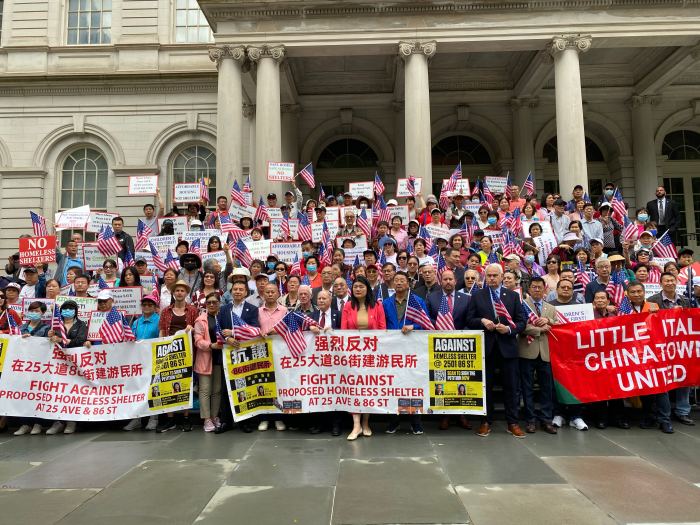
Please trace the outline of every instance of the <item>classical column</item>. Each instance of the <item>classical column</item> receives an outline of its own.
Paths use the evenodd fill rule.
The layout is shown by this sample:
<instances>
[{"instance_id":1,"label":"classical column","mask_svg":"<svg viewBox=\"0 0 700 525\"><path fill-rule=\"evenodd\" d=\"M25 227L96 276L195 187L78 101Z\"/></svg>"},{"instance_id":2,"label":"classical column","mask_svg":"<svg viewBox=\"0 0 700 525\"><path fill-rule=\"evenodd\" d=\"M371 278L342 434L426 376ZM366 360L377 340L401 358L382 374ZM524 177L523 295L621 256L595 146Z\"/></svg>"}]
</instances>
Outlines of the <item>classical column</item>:
<instances>
[{"instance_id":1,"label":"classical column","mask_svg":"<svg viewBox=\"0 0 700 525\"><path fill-rule=\"evenodd\" d=\"M298 141L298 117L301 107L297 104L285 104L281 106L282 151L282 160L286 162L293 162L297 165L299 160ZM296 170L299 171L299 165Z\"/></svg>"},{"instance_id":2,"label":"classical column","mask_svg":"<svg viewBox=\"0 0 700 525\"><path fill-rule=\"evenodd\" d=\"M654 197L658 181L657 162L652 112L653 106L660 102L660 96L635 96L630 99L632 123L635 200L637 207L643 205Z\"/></svg>"},{"instance_id":3,"label":"classical column","mask_svg":"<svg viewBox=\"0 0 700 525\"><path fill-rule=\"evenodd\" d=\"M245 58L245 47L241 45L232 45L227 44L209 48L209 56L211 60L217 63L218 75L217 114L217 136L216 167L217 178L216 185L219 194L227 195L234 180L241 178L242 168L241 158L242 150L242 116L241 109L243 101L241 77L241 66Z\"/></svg>"},{"instance_id":4,"label":"classical column","mask_svg":"<svg viewBox=\"0 0 700 525\"><path fill-rule=\"evenodd\" d=\"M393 102L392 107L394 111L394 135L395 165L395 169L397 178L405 178L405 118L404 101L399 102ZM422 192L425 195L432 192Z\"/></svg>"},{"instance_id":5,"label":"classical column","mask_svg":"<svg viewBox=\"0 0 700 525\"><path fill-rule=\"evenodd\" d=\"M514 174L511 174L512 181L521 186L530 171L535 175L535 166L534 143L532 124L532 109L538 105L538 98L522 98L511 98L510 103L513 113L513 130L514 156Z\"/></svg>"},{"instance_id":6,"label":"classical column","mask_svg":"<svg viewBox=\"0 0 700 525\"><path fill-rule=\"evenodd\" d=\"M427 42L399 42L399 54L405 62L404 72L405 78L404 118L405 141L405 177L411 174L417 177L422 177L423 195L432 194L432 137L431 130L428 61L436 53L436 41Z\"/></svg>"},{"instance_id":7,"label":"classical column","mask_svg":"<svg viewBox=\"0 0 700 525\"><path fill-rule=\"evenodd\" d=\"M243 117L248 121L248 144L247 159L249 170L249 175L252 183L255 179L255 153L256 113L256 106L253 104L244 104L243 109ZM257 188L253 187L253 190L256 196L258 193Z\"/></svg>"},{"instance_id":8,"label":"classical column","mask_svg":"<svg viewBox=\"0 0 700 525\"><path fill-rule=\"evenodd\" d=\"M283 183L267 182L267 163L285 161L282 157L281 113L280 92L280 74L279 65L284 58L286 51L284 45L264 45L260 46L249 46L247 50L249 59L257 65L256 92L256 130L255 153L255 179L253 183L256 193L267 193L272 191L278 194L278 198L282 201L280 192L288 186Z\"/></svg>"},{"instance_id":9,"label":"classical column","mask_svg":"<svg viewBox=\"0 0 700 525\"><path fill-rule=\"evenodd\" d=\"M589 50L592 42L591 36L569 35L555 36L548 48L554 59L557 139L560 192L563 197L568 198L576 184L580 184L588 192L587 165L579 61L579 53Z\"/></svg>"}]
</instances>

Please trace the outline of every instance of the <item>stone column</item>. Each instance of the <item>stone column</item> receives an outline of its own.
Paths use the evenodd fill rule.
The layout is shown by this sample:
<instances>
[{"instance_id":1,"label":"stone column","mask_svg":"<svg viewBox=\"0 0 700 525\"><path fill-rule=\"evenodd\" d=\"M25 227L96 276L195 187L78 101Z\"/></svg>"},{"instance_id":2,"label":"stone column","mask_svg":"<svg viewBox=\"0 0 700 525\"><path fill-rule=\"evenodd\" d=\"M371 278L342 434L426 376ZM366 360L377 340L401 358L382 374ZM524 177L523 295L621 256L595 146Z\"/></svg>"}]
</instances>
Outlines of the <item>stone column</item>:
<instances>
[{"instance_id":1,"label":"stone column","mask_svg":"<svg viewBox=\"0 0 700 525\"><path fill-rule=\"evenodd\" d=\"M427 42L399 42L399 54L405 62L404 74L405 78L404 118L405 141L405 171L404 178L411 174L417 177L422 177L423 195L432 194L432 139L430 113L430 99L428 65L429 59L436 53L436 41Z\"/></svg>"},{"instance_id":2,"label":"stone column","mask_svg":"<svg viewBox=\"0 0 700 525\"><path fill-rule=\"evenodd\" d=\"M511 98L510 103L513 113L514 171L511 177L515 184L522 186L529 172L536 174L535 166L534 143L532 124L532 108L536 108L539 102L537 98Z\"/></svg>"},{"instance_id":3,"label":"stone column","mask_svg":"<svg viewBox=\"0 0 700 525\"><path fill-rule=\"evenodd\" d=\"M281 203L283 190L288 186L282 183L267 181L267 163L285 161L282 157L280 85L280 74L279 65L284 58L286 51L284 45L263 45L261 46L249 46L247 50L249 59L257 65L256 92L256 130L255 153L255 179L253 185L257 194L265 194L272 191L278 194L279 201Z\"/></svg>"},{"instance_id":4,"label":"stone column","mask_svg":"<svg viewBox=\"0 0 700 525\"><path fill-rule=\"evenodd\" d=\"M585 52L590 48L592 40L590 36L571 35L555 36L548 48L554 59L557 139L558 151L558 165L561 196L568 199L574 186L580 184L588 192L587 165L579 61L579 53Z\"/></svg>"},{"instance_id":5,"label":"stone column","mask_svg":"<svg viewBox=\"0 0 700 525\"><path fill-rule=\"evenodd\" d=\"M255 179L255 152L256 114L256 106L253 104L244 104L243 109L243 116L248 122L248 136L247 140L248 144L247 158L251 185ZM257 189L253 185L253 191L255 195L259 195Z\"/></svg>"},{"instance_id":6,"label":"stone column","mask_svg":"<svg viewBox=\"0 0 700 525\"><path fill-rule=\"evenodd\" d=\"M395 153L395 170L398 178L405 178L405 131L404 118L405 120L404 103L402 102L393 102L392 107L394 111L394 131ZM425 195L432 192L422 192Z\"/></svg>"},{"instance_id":7,"label":"stone column","mask_svg":"<svg viewBox=\"0 0 700 525\"><path fill-rule=\"evenodd\" d=\"M217 63L218 74L217 117L216 185L218 194L227 196L234 180L241 178L242 168L241 158L242 152L242 115L241 110L243 102L241 65L245 59L245 47L241 45L226 44L209 48L209 56L211 60Z\"/></svg>"},{"instance_id":8,"label":"stone column","mask_svg":"<svg viewBox=\"0 0 700 525\"><path fill-rule=\"evenodd\" d=\"M283 104L281 108L282 150L282 160L286 162L293 162L297 165L299 161L298 140L298 117L301 107L297 104ZM298 172L300 167L298 165L296 172Z\"/></svg>"},{"instance_id":9,"label":"stone column","mask_svg":"<svg viewBox=\"0 0 700 525\"><path fill-rule=\"evenodd\" d=\"M632 122L634 179L635 201L637 208L655 197L655 190L658 185L658 177L656 152L652 112L653 106L660 102L660 96L638 96L634 95L630 100Z\"/></svg>"}]
</instances>

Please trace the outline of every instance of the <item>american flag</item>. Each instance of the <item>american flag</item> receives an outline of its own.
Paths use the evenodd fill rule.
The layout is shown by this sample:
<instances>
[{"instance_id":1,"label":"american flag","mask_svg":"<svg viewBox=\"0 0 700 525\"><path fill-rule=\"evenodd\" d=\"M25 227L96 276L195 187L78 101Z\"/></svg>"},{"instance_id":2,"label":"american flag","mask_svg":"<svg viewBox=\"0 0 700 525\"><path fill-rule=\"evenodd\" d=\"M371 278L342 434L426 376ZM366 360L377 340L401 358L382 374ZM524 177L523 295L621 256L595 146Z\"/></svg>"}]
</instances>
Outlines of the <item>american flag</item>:
<instances>
[{"instance_id":1,"label":"american flag","mask_svg":"<svg viewBox=\"0 0 700 525\"><path fill-rule=\"evenodd\" d=\"M209 228L214 228L215 226L216 221L219 217L219 213L215 211L212 211L208 216L206 220L206 227Z\"/></svg>"},{"instance_id":2,"label":"american flag","mask_svg":"<svg viewBox=\"0 0 700 525\"><path fill-rule=\"evenodd\" d=\"M170 268L179 271L180 267L179 260L175 257L173 255L170 249L169 248L164 262L166 268Z\"/></svg>"},{"instance_id":3,"label":"american flag","mask_svg":"<svg viewBox=\"0 0 700 525\"><path fill-rule=\"evenodd\" d=\"M620 222L622 222L623 218L627 218L628 215L622 195L619 188L615 188L611 202L614 217Z\"/></svg>"},{"instance_id":4,"label":"american flag","mask_svg":"<svg viewBox=\"0 0 700 525\"><path fill-rule=\"evenodd\" d=\"M631 241L635 239L638 233L638 229L636 225L625 215L623 217L623 224L622 239L627 242Z\"/></svg>"},{"instance_id":5,"label":"american flag","mask_svg":"<svg viewBox=\"0 0 700 525\"><path fill-rule=\"evenodd\" d=\"M35 237L36 236L47 236L48 232L46 223L46 219L42 216L30 210L30 216Z\"/></svg>"},{"instance_id":6,"label":"american flag","mask_svg":"<svg viewBox=\"0 0 700 525\"><path fill-rule=\"evenodd\" d=\"M121 245L119 241L115 236L114 232L110 226L103 226L103 227L98 235L98 241L97 246L100 253L107 256L118 254L121 250Z\"/></svg>"},{"instance_id":7,"label":"american flag","mask_svg":"<svg viewBox=\"0 0 700 525\"><path fill-rule=\"evenodd\" d=\"M485 200L489 205L493 203L494 199L494 196L491 191L486 181L483 181L482 187L483 189L483 196Z\"/></svg>"},{"instance_id":8,"label":"american flag","mask_svg":"<svg viewBox=\"0 0 700 525\"><path fill-rule=\"evenodd\" d=\"M148 238L153 234L153 230L140 219L138 219L137 226L137 237L135 245L135 251L144 250L148 245Z\"/></svg>"},{"instance_id":9,"label":"american flag","mask_svg":"<svg viewBox=\"0 0 700 525\"><path fill-rule=\"evenodd\" d=\"M390 222L391 220L391 210L387 205L382 195L377 195L377 205L378 211L377 222L383 221Z\"/></svg>"},{"instance_id":10,"label":"american flag","mask_svg":"<svg viewBox=\"0 0 700 525\"><path fill-rule=\"evenodd\" d=\"M244 238L248 236L247 232L236 225L232 225L234 227L227 231L228 235L227 238L235 242L239 239Z\"/></svg>"},{"instance_id":11,"label":"american flag","mask_svg":"<svg viewBox=\"0 0 700 525\"><path fill-rule=\"evenodd\" d=\"M354 269L362 265L360 261L359 255L356 255L356 257L353 264L353 269Z\"/></svg>"},{"instance_id":12,"label":"american flag","mask_svg":"<svg viewBox=\"0 0 700 525\"><path fill-rule=\"evenodd\" d=\"M332 253L326 249L325 243L321 242L319 249L319 259L322 266L329 266L332 261Z\"/></svg>"},{"instance_id":13,"label":"american flag","mask_svg":"<svg viewBox=\"0 0 700 525\"><path fill-rule=\"evenodd\" d=\"M387 262L386 254L385 253L383 248L380 253L380 256L378 261L381 266L383 267Z\"/></svg>"},{"instance_id":14,"label":"american flag","mask_svg":"<svg viewBox=\"0 0 700 525\"><path fill-rule=\"evenodd\" d=\"M237 180L234 180L230 194L231 202L235 202L243 206L247 204L244 196L239 185L238 184Z\"/></svg>"},{"instance_id":15,"label":"american flag","mask_svg":"<svg viewBox=\"0 0 700 525\"><path fill-rule=\"evenodd\" d=\"M284 216L281 223L281 233L282 237L286 240L291 237L290 229L289 220L287 216Z\"/></svg>"},{"instance_id":16,"label":"american flag","mask_svg":"<svg viewBox=\"0 0 700 525\"><path fill-rule=\"evenodd\" d=\"M441 279L442 274L447 268L446 262L444 258L441 253L438 252L435 259L436 261L437 269L437 273L438 279Z\"/></svg>"},{"instance_id":17,"label":"american flag","mask_svg":"<svg viewBox=\"0 0 700 525\"><path fill-rule=\"evenodd\" d=\"M409 175L407 179L407 190L411 196L415 197L416 192L415 183L416 179L413 175Z\"/></svg>"},{"instance_id":18,"label":"american flag","mask_svg":"<svg viewBox=\"0 0 700 525\"><path fill-rule=\"evenodd\" d=\"M221 344L225 343L225 338L219 322L218 315L214 317L215 323L216 343L220 343Z\"/></svg>"},{"instance_id":19,"label":"american flag","mask_svg":"<svg viewBox=\"0 0 700 525\"><path fill-rule=\"evenodd\" d=\"M201 242L200 238L197 238L192 241L191 242L189 246L188 253L192 253L197 255L201 257L202 253L201 248Z\"/></svg>"},{"instance_id":20,"label":"american flag","mask_svg":"<svg viewBox=\"0 0 700 525\"><path fill-rule=\"evenodd\" d=\"M659 257L677 259L678 257L677 251L672 239L671 238L668 229L657 241L652 247L653 254Z\"/></svg>"},{"instance_id":21,"label":"american flag","mask_svg":"<svg viewBox=\"0 0 700 525\"><path fill-rule=\"evenodd\" d=\"M108 289L109 287L108 283L103 279L101 275L99 275L97 283L99 291L100 290Z\"/></svg>"},{"instance_id":22,"label":"american flag","mask_svg":"<svg viewBox=\"0 0 700 525\"><path fill-rule=\"evenodd\" d=\"M486 259L487 264L495 264L499 263L499 261L498 252L494 249L493 248L487 257L487 261Z\"/></svg>"},{"instance_id":23,"label":"american flag","mask_svg":"<svg viewBox=\"0 0 700 525\"><path fill-rule=\"evenodd\" d=\"M435 323L435 329L448 331L455 330L453 315L449 308L448 304L447 295L443 294L441 299L440 304L436 318Z\"/></svg>"},{"instance_id":24,"label":"american flag","mask_svg":"<svg viewBox=\"0 0 700 525\"><path fill-rule=\"evenodd\" d=\"M375 195L381 195L385 191L385 187L378 173L376 171L375 173L373 190Z\"/></svg>"},{"instance_id":25,"label":"american flag","mask_svg":"<svg viewBox=\"0 0 700 525\"><path fill-rule=\"evenodd\" d=\"M555 308L556 312L556 320L557 324L567 324L570 322L559 310Z\"/></svg>"},{"instance_id":26,"label":"american flag","mask_svg":"<svg viewBox=\"0 0 700 525\"><path fill-rule=\"evenodd\" d=\"M264 203L263 197L261 195L259 202L259 204L256 210L254 217L254 222L264 222L270 220L269 214L266 206Z\"/></svg>"},{"instance_id":27,"label":"american flag","mask_svg":"<svg viewBox=\"0 0 700 525\"><path fill-rule=\"evenodd\" d=\"M625 295L623 284L624 282L624 272L621 270L612 274L608 283L606 287L606 290L611 299L611 302L616 305L620 304Z\"/></svg>"},{"instance_id":28,"label":"american flag","mask_svg":"<svg viewBox=\"0 0 700 525\"><path fill-rule=\"evenodd\" d=\"M313 167L311 161L298 173L307 184L311 188L315 188L315 183L314 172Z\"/></svg>"},{"instance_id":29,"label":"american flag","mask_svg":"<svg viewBox=\"0 0 700 525\"><path fill-rule=\"evenodd\" d=\"M319 204L324 203L326 199L326 194L322 186L322 185L319 184L319 196L318 198Z\"/></svg>"},{"instance_id":30,"label":"american flag","mask_svg":"<svg viewBox=\"0 0 700 525\"><path fill-rule=\"evenodd\" d=\"M579 283L585 288L591 281L591 276L585 268L582 262L579 259L576 274L576 278Z\"/></svg>"},{"instance_id":31,"label":"american flag","mask_svg":"<svg viewBox=\"0 0 700 525\"><path fill-rule=\"evenodd\" d=\"M297 212L298 226L298 234L299 240L303 242L312 240L312 228L306 214L301 212Z\"/></svg>"},{"instance_id":32,"label":"american flag","mask_svg":"<svg viewBox=\"0 0 700 525\"><path fill-rule=\"evenodd\" d=\"M526 196L530 196L534 194L535 192L534 181L532 172L529 172L527 177L526 178L522 188L525 192Z\"/></svg>"},{"instance_id":33,"label":"american flag","mask_svg":"<svg viewBox=\"0 0 700 525\"><path fill-rule=\"evenodd\" d=\"M302 331L312 324L307 321L313 322L306 315L293 311L287 313L273 328L284 340L293 356L298 357L302 355L306 348L307 344Z\"/></svg>"},{"instance_id":34,"label":"american flag","mask_svg":"<svg viewBox=\"0 0 700 525\"><path fill-rule=\"evenodd\" d=\"M261 335L260 329L244 322L235 312L231 311L231 318L233 337L239 341L246 341L260 337Z\"/></svg>"},{"instance_id":35,"label":"american flag","mask_svg":"<svg viewBox=\"0 0 700 525\"><path fill-rule=\"evenodd\" d=\"M99 331L100 340L105 344L112 344L135 340L132 330L126 321L123 315L113 307L103 321Z\"/></svg>"},{"instance_id":36,"label":"american flag","mask_svg":"<svg viewBox=\"0 0 700 525\"><path fill-rule=\"evenodd\" d=\"M405 314L405 322L411 322L419 325L426 330L431 330L435 329L433 324L427 313L422 306L415 295L409 292Z\"/></svg>"},{"instance_id":37,"label":"american flag","mask_svg":"<svg viewBox=\"0 0 700 525\"><path fill-rule=\"evenodd\" d=\"M512 190L511 185L512 187L512 182L508 172L506 179L506 184L504 190L504 194L503 196L508 199L512 199Z\"/></svg>"},{"instance_id":38,"label":"american flag","mask_svg":"<svg viewBox=\"0 0 700 525\"><path fill-rule=\"evenodd\" d=\"M243 267L248 267L252 264L253 260L252 256L249 251L247 246L242 239L238 239L234 245L232 250L235 258L238 260Z\"/></svg>"},{"instance_id":39,"label":"american flag","mask_svg":"<svg viewBox=\"0 0 700 525\"><path fill-rule=\"evenodd\" d=\"M457 185L459 181L462 177L462 171L461 160L453 171L445 186L445 191L452 192L456 191Z\"/></svg>"},{"instance_id":40,"label":"american flag","mask_svg":"<svg viewBox=\"0 0 700 525\"><path fill-rule=\"evenodd\" d=\"M247 193L252 193L252 188L250 179L250 175L248 175L246 181L243 186L242 188L242 192Z\"/></svg>"},{"instance_id":41,"label":"american flag","mask_svg":"<svg viewBox=\"0 0 700 525\"><path fill-rule=\"evenodd\" d=\"M130 250L127 249L125 254L123 258L124 266L127 267L131 267L135 266L135 262L133 256L130 251Z\"/></svg>"},{"instance_id":42,"label":"american flag","mask_svg":"<svg viewBox=\"0 0 700 525\"><path fill-rule=\"evenodd\" d=\"M221 231L224 233L229 233L237 229L228 213L219 213L219 220Z\"/></svg>"},{"instance_id":43,"label":"american flag","mask_svg":"<svg viewBox=\"0 0 700 525\"><path fill-rule=\"evenodd\" d=\"M654 284L660 283L661 269L657 265L653 264L648 264L648 282Z\"/></svg>"},{"instance_id":44,"label":"american flag","mask_svg":"<svg viewBox=\"0 0 700 525\"><path fill-rule=\"evenodd\" d=\"M200 197L203 201L208 203L209 201L209 192L208 188L207 183L204 178L201 178L199 182L200 193Z\"/></svg>"},{"instance_id":45,"label":"american flag","mask_svg":"<svg viewBox=\"0 0 700 525\"><path fill-rule=\"evenodd\" d=\"M9 309L4 312L7 317L8 328L9 330L9 335L21 335L20 327L15 320L14 317Z\"/></svg>"},{"instance_id":46,"label":"american flag","mask_svg":"<svg viewBox=\"0 0 700 525\"><path fill-rule=\"evenodd\" d=\"M59 305L55 305L53 314L51 322L51 328L56 336L60 337L60 345L65 345L69 342L65 328L61 318L60 310Z\"/></svg>"},{"instance_id":47,"label":"american flag","mask_svg":"<svg viewBox=\"0 0 700 525\"><path fill-rule=\"evenodd\" d=\"M475 182L475 184L472 190L471 191L471 196L480 195L480 180L477 178Z\"/></svg>"},{"instance_id":48,"label":"american flag","mask_svg":"<svg viewBox=\"0 0 700 525\"><path fill-rule=\"evenodd\" d=\"M625 296L620 303L618 309L618 313L622 315L628 315L633 313L633 308L631 303L628 297L625 294Z\"/></svg>"},{"instance_id":49,"label":"american flag","mask_svg":"<svg viewBox=\"0 0 700 525\"><path fill-rule=\"evenodd\" d=\"M310 286L311 284L308 274L304 274L301 279L301 284L304 285Z\"/></svg>"},{"instance_id":50,"label":"american flag","mask_svg":"<svg viewBox=\"0 0 700 525\"><path fill-rule=\"evenodd\" d=\"M301 265L297 254L296 256L295 254L295 259L292 264L290 268L290 275L300 275L301 273Z\"/></svg>"},{"instance_id":51,"label":"american flag","mask_svg":"<svg viewBox=\"0 0 700 525\"><path fill-rule=\"evenodd\" d=\"M371 235L371 227L370 222L367 216L366 208L362 208L360 213L358 217L357 224L359 228L368 240L370 239Z\"/></svg>"},{"instance_id":52,"label":"american flag","mask_svg":"<svg viewBox=\"0 0 700 525\"><path fill-rule=\"evenodd\" d=\"M169 267L165 263L157 250L153 244L149 240L149 246L152 256L153 264L157 270L163 272Z\"/></svg>"},{"instance_id":53,"label":"american flag","mask_svg":"<svg viewBox=\"0 0 700 525\"><path fill-rule=\"evenodd\" d=\"M516 326L510 314L501 300L497 293L491 288L490 291L495 311L498 317L503 317L513 330Z\"/></svg>"},{"instance_id":54,"label":"american flag","mask_svg":"<svg viewBox=\"0 0 700 525\"><path fill-rule=\"evenodd\" d=\"M524 299L521 304L522 304L524 312L527 318L527 322L534 325L538 321L540 317L533 311L527 302ZM531 344L534 340L534 336L528 334L526 337L527 344Z\"/></svg>"},{"instance_id":55,"label":"american flag","mask_svg":"<svg viewBox=\"0 0 700 525\"><path fill-rule=\"evenodd\" d=\"M517 241L515 237L510 231L504 230L504 243L502 247L503 255L504 258L513 255L517 255L523 258L524 254L521 244Z\"/></svg>"}]
</instances>

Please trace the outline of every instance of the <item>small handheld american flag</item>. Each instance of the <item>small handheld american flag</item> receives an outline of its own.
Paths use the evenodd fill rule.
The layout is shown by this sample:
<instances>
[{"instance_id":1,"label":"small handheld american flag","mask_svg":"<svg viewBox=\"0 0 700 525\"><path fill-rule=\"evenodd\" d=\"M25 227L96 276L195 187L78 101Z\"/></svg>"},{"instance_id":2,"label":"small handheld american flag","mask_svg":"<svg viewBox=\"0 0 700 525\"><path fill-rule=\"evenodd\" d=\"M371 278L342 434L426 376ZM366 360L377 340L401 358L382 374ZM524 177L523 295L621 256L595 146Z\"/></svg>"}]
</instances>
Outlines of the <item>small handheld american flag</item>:
<instances>
[{"instance_id":1,"label":"small handheld american flag","mask_svg":"<svg viewBox=\"0 0 700 525\"><path fill-rule=\"evenodd\" d=\"M133 256L129 250L127 249L125 254L123 258L123 262L125 267L131 267L135 266L135 262Z\"/></svg>"},{"instance_id":2,"label":"small handheld american flag","mask_svg":"<svg viewBox=\"0 0 700 525\"><path fill-rule=\"evenodd\" d=\"M55 305L53 314L51 322L51 328L56 336L60 339L60 345L66 345L69 341L67 337L66 330L61 318L60 309L58 305Z\"/></svg>"},{"instance_id":3,"label":"small handheld american flag","mask_svg":"<svg viewBox=\"0 0 700 525\"><path fill-rule=\"evenodd\" d=\"M237 180L234 180L230 194L231 201L239 204L245 207L246 203L245 198L239 185L238 184Z\"/></svg>"},{"instance_id":4,"label":"small handheld american flag","mask_svg":"<svg viewBox=\"0 0 700 525\"><path fill-rule=\"evenodd\" d=\"M168 267L154 245L149 241L149 246L152 256L153 264L158 271L164 272Z\"/></svg>"},{"instance_id":5,"label":"small handheld american flag","mask_svg":"<svg viewBox=\"0 0 700 525\"><path fill-rule=\"evenodd\" d=\"M148 226L140 219L139 219L137 223L137 237L135 245L135 251L144 250L148 245L148 239L153 233L152 229Z\"/></svg>"},{"instance_id":6,"label":"small handheld american flag","mask_svg":"<svg viewBox=\"0 0 700 525\"><path fill-rule=\"evenodd\" d=\"M454 322L452 314L449 309L447 297L444 293L442 296L439 307L435 322L435 329L440 330L447 330L445 331L455 330Z\"/></svg>"},{"instance_id":7,"label":"small handheld american flag","mask_svg":"<svg viewBox=\"0 0 700 525\"><path fill-rule=\"evenodd\" d=\"M373 189L375 195L380 195L384 193L385 189L385 187L378 173L375 172L375 175Z\"/></svg>"},{"instance_id":8,"label":"small handheld american flag","mask_svg":"<svg viewBox=\"0 0 700 525\"><path fill-rule=\"evenodd\" d=\"M114 232L110 226L103 226L103 227L98 235L98 241L97 246L100 253L106 256L115 255L121 251L121 245L119 241L115 236Z\"/></svg>"},{"instance_id":9,"label":"small handheld american flag","mask_svg":"<svg viewBox=\"0 0 700 525\"><path fill-rule=\"evenodd\" d=\"M415 295L409 292L405 314L405 321L420 325L425 330L433 330L434 328L432 321L419 302Z\"/></svg>"},{"instance_id":10,"label":"small handheld american flag","mask_svg":"<svg viewBox=\"0 0 700 525\"><path fill-rule=\"evenodd\" d=\"M99 331L101 341L105 344L111 344L135 340L133 332L121 313L116 310L116 308L112 308L103 321Z\"/></svg>"},{"instance_id":11,"label":"small handheld american flag","mask_svg":"<svg viewBox=\"0 0 700 525\"><path fill-rule=\"evenodd\" d=\"M201 248L201 242L200 238L196 238L190 243L188 252L191 253L195 254L201 257L202 253Z\"/></svg>"},{"instance_id":12,"label":"small handheld american flag","mask_svg":"<svg viewBox=\"0 0 700 525\"><path fill-rule=\"evenodd\" d=\"M169 248L164 262L166 268L170 268L177 271L181 268L180 267L179 260L173 256L173 255L170 249Z\"/></svg>"},{"instance_id":13,"label":"small handheld american flag","mask_svg":"<svg viewBox=\"0 0 700 525\"><path fill-rule=\"evenodd\" d=\"M366 208L362 208L360 213L358 216L357 224L359 228L368 240L370 239L371 235L371 227L370 222L367 216Z\"/></svg>"},{"instance_id":14,"label":"small handheld american flag","mask_svg":"<svg viewBox=\"0 0 700 525\"><path fill-rule=\"evenodd\" d=\"M493 301L495 311L498 317L501 317L505 319L509 326L513 329L517 326L514 324L512 317L496 292L492 289L490 289L491 296Z\"/></svg>"},{"instance_id":15,"label":"small handheld american flag","mask_svg":"<svg viewBox=\"0 0 700 525\"><path fill-rule=\"evenodd\" d=\"M46 223L46 219L42 216L30 210L30 216L35 237L36 236L47 236L48 232Z\"/></svg>"},{"instance_id":16,"label":"small handheld american flag","mask_svg":"<svg viewBox=\"0 0 700 525\"><path fill-rule=\"evenodd\" d=\"M416 180L414 176L410 174L407 180L407 190L411 196L415 197L416 193L416 189L415 184Z\"/></svg>"},{"instance_id":17,"label":"small handheld american flag","mask_svg":"<svg viewBox=\"0 0 700 525\"><path fill-rule=\"evenodd\" d=\"M298 357L302 355L306 349L307 343L302 331L309 326L306 320L307 316L293 311L287 313L273 328L284 340L293 356Z\"/></svg>"},{"instance_id":18,"label":"small handheld american flag","mask_svg":"<svg viewBox=\"0 0 700 525\"><path fill-rule=\"evenodd\" d=\"M260 329L244 322L237 314L232 311L231 314L232 329L234 338L240 341L246 341L260 337L261 335Z\"/></svg>"},{"instance_id":19,"label":"small handheld american flag","mask_svg":"<svg viewBox=\"0 0 700 525\"><path fill-rule=\"evenodd\" d=\"M532 172L529 172L527 177L526 178L522 188L525 192L526 196L530 196L534 194L535 192L534 181Z\"/></svg>"},{"instance_id":20,"label":"small handheld american flag","mask_svg":"<svg viewBox=\"0 0 700 525\"><path fill-rule=\"evenodd\" d=\"M233 250L234 256L240 263L244 267L248 267L252 264L253 260L252 256L249 251L247 246L242 239L238 239L235 244Z\"/></svg>"},{"instance_id":21,"label":"small handheld american flag","mask_svg":"<svg viewBox=\"0 0 700 525\"><path fill-rule=\"evenodd\" d=\"M209 192L208 188L207 183L203 177L199 181L200 195L200 199L201 199L205 202L209 203Z\"/></svg>"},{"instance_id":22,"label":"small handheld american flag","mask_svg":"<svg viewBox=\"0 0 700 525\"><path fill-rule=\"evenodd\" d=\"M254 222L264 222L270 220L269 214L266 206L264 203L263 197L261 195L259 202L259 204L256 210L254 217Z\"/></svg>"},{"instance_id":23,"label":"small handheld american flag","mask_svg":"<svg viewBox=\"0 0 700 525\"><path fill-rule=\"evenodd\" d=\"M619 314L624 315L628 315L632 313L633 312L633 308L631 303L628 297L626 296L625 296L620 303L618 309Z\"/></svg>"},{"instance_id":24,"label":"small handheld american flag","mask_svg":"<svg viewBox=\"0 0 700 525\"><path fill-rule=\"evenodd\" d=\"M299 240L303 242L312 240L312 228L306 214L300 211L297 212L298 226L297 232L298 234Z\"/></svg>"},{"instance_id":25,"label":"small handheld american flag","mask_svg":"<svg viewBox=\"0 0 700 525\"><path fill-rule=\"evenodd\" d=\"M7 317L7 321L8 325L9 335L21 335L21 331L19 326L15 320L13 315L11 314L11 310L7 309L4 313Z\"/></svg>"},{"instance_id":26,"label":"small handheld american flag","mask_svg":"<svg viewBox=\"0 0 700 525\"><path fill-rule=\"evenodd\" d=\"M652 250L655 255L659 257L677 259L678 257L677 251L673 241L670 236L670 232L667 230L657 241L652 247Z\"/></svg>"},{"instance_id":27,"label":"small handheld american flag","mask_svg":"<svg viewBox=\"0 0 700 525\"><path fill-rule=\"evenodd\" d=\"M314 172L313 167L311 161L298 173L307 184L311 188L315 188L315 183Z\"/></svg>"}]
</instances>

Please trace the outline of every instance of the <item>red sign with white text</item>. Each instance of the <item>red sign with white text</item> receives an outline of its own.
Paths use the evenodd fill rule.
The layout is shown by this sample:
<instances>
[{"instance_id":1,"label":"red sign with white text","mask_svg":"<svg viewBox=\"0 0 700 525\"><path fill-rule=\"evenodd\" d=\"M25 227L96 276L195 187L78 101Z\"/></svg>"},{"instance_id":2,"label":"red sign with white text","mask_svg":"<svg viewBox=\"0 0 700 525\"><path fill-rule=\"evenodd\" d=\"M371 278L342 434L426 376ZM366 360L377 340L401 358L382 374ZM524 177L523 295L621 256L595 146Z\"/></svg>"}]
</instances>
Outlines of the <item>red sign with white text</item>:
<instances>
[{"instance_id":1,"label":"red sign with white text","mask_svg":"<svg viewBox=\"0 0 700 525\"><path fill-rule=\"evenodd\" d=\"M56 259L55 248L56 250L56 236L43 236L41 237L19 238L19 255L20 257L19 264L23 266L40 264L41 263L54 262Z\"/></svg>"}]
</instances>

